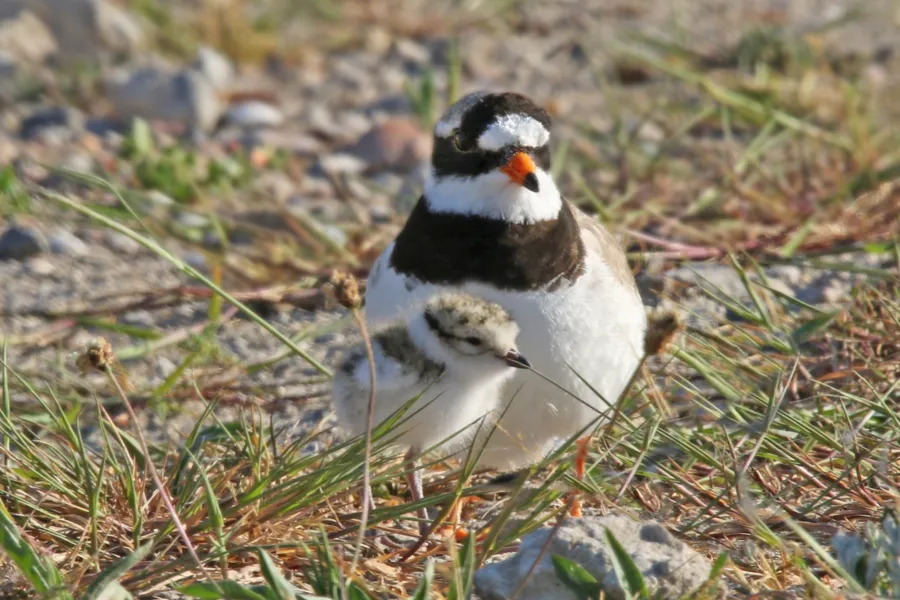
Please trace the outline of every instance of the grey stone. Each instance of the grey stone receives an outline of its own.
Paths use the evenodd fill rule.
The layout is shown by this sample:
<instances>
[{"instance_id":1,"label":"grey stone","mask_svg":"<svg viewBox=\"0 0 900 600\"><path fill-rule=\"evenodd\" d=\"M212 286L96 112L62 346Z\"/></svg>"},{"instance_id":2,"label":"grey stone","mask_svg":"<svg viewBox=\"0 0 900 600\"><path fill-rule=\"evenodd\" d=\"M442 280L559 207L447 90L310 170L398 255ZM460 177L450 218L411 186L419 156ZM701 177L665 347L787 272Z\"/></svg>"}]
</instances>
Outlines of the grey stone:
<instances>
[{"instance_id":1,"label":"grey stone","mask_svg":"<svg viewBox=\"0 0 900 600\"><path fill-rule=\"evenodd\" d=\"M0 9L0 50L13 60L28 63L40 64L57 51L57 42L50 30L34 13L20 8L18 11Z\"/></svg>"},{"instance_id":2,"label":"grey stone","mask_svg":"<svg viewBox=\"0 0 900 600\"><path fill-rule=\"evenodd\" d=\"M606 537L607 528L626 550L642 574L651 597L662 599L675 599L696 591L708 581L711 566L705 558L676 539L659 524L653 521L638 522L622 514L612 514L600 517L570 518L560 527L527 583L517 597L521 600L577 600L578 596L562 583L556 575L551 559L551 555L559 555L575 562L590 572L600 584L606 597L612 600L626 599L626 595L614 569L614 555ZM476 591L483 600L501 600L509 597L518 586L540 553L552 528L545 527L524 537L516 554L506 560L485 566L475 574Z\"/></svg>"},{"instance_id":3,"label":"grey stone","mask_svg":"<svg viewBox=\"0 0 900 600\"><path fill-rule=\"evenodd\" d=\"M204 131L209 131L215 126L221 114L222 106L215 88L204 75L192 69L173 72L161 67L142 67L132 72L117 71L106 80L106 93L118 116L124 118L138 117L150 120L162 120L178 122L188 126L195 126Z\"/></svg>"},{"instance_id":4,"label":"grey stone","mask_svg":"<svg viewBox=\"0 0 900 600\"><path fill-rule=\"evenodd\" d=\"M20 129L21 138L30 139L36 137L48 129L60 128L73 133L84 129L84 115L78 110L72 107L46 107L37 110L22 121Z\"/></svg>"},{"instance_id":5,"label":"grey stone","mask_svg":"<svg viewBox=\"0 0 900 600\"><path fill-rule=\"evenodd\" d=\"M430 62L431 54L428 48L421 44L407 38L402 38L395 41L395 51L402 59L416 64L424 64Z\"/></svg>"},{"instance_id":6,"label":"grey stone","mask_svg":"<svg viewBox=\"0 0 900 600\"><path fill-rule=\"evenodd\" d=\"M24 4L37 15L51 31L58 46L57 56L61 61L66 62L98 58L105 50L128 55L133 55L142 47L144 40L143 31L129 13L106 0L25 0Z\"/></svg>"},{"instance_id":7,"label":"grey stone","mask_svg":"<svg viewBox=\"0 0 900 600\"><path fill-rule=\"evenodd\" d=\"M88 246L79 238L69 231L61 230L52 235L49 240L49 248L52 253L68 256L76 257L85 256L88 252Z\"/></svg>"},{"instance_id":8,"label":"grey stone","mask_svg":"<svg viewBox=\"0 0 900 600\"><path fill-rule=\"evenodd\" d=\"M198 271L206 271L208 266L204 253L199 252L190 251L183 254L183 258L186 263Z\"/></svg>"},{"instance_id":9,"label":"grey stone","mask_svg":"<svg viewBox=\"0 0 900 600\"><path fill-rule=\"evenodd\" d=\"M11 104L14 100L17 92L19 68L16 59L10 54L4 50L0 50L0 104ZM5 162L0 159L0 164Z\"/></svg>"},{"instance_id":10,"label":"grey stone","mask_svg":"<svg viewBox=\"0 0 900 600\"><path fill-rule=\"evenodd\" d=\"M246 129L276 127L282 124L286 118L279 108L267 102L253 100L238 103L228 108L225 114L225 118L228 123Z\"/></svg>"},{"instance_id":11,"label":"grey stone","mask_svg":"<svg viewBox=\"0 0 900 600\"><path fill-rule=\"evenodd\" d=\"M144 199L149 203L155 206L166 208L168 208L175 205L175 200L168 195L158 190L150 190L144 195Z\"/></svg>"},{"instance_id":12,"label":"grey stone","mask_svg":"<svg viewBox=\"0 0 900 600\"><path fill-rule=\"evenodd\" d=\"M103 234L107 245L119 254L129 255L137 253L141 248L140 243L120 233L106 229Z\"/></svg>"},{"instance_id":13,"label":"grey stone","mask_svg":"<svg viewBox=\"0 0 900 600\"><path fill-rule=\"evenodd\" d=\"M345 135L340 125L335 119L331 111L325 106L321 104L316 104L311 107L306 116L307 125L312 132L327 138L339 138Z\"/></svg>"},{"instance_id":14,"label":"grey stone","mask_svg":"<svg viewBox=\"0 0 900 600\"><path fill-rule=\"evenodd\" d=\"M94 170L94 158L87 152L72 151L64 157L59 167L80 173L91 174Z\"/></svg>"},{"instance_id":15,"label":"grey stone","mask_svg":"<svg viewBox=\"0 0 900 600\"><path fill-rule=\"evenodd\" d=\"M34 229L17 225L13 225L0 235L0 260L23 260L47 251L48 245L46 238L38 231Z\"/></svg>"},{"instance_id":16,"label":"grey stone","mask_svg":"<svg viewBox=\"0 0 900 600\"><path fill-rule=\"evenodd\" d=\"M52 274L55 270L55 266L49 261L39 256L36 256L29 259L26 263L26 268L29 273L39 277L44 277Z\"/></svg>"},{"instance_id":17,"label":"grey stone","mask_svg":"<svg viewBox=\"0 0 900 600\"><path fill-rule=\"evenodd\" d=\"M177 370L177 365L167 357L161 356L156 359L156 372L160 379L164 380Z\"/></svg>"},{"instance_id":18,"label":"grey stone","mask_svg":"<svg viewBox=\"0 0 900 600\"><path fill-rule=\"evenodd\" d=\"M147 310L140 309L128 312L123 315L122 320L127 324L149 328L155 326L155 320L153 314Z\"/></svg>"},{"instance_id":19,"label":"grey stone","mask_svg":"<svg viewBox=\"0 0 900 600\"><path fill-rule=\"evenodd\" d=\"M235 69L231 62L227 57L215 50L206 46L204 46L199 49L192 65L194 69L203 74L218 91L225 91L230 87L235 77Z\"/></svg>"},{"instance_id":20,"label":"grey stone","mask_svg":"<svg viewBox=\"0 0 900 600\"><path fill-rule=\"evenodd\" d=\"M201 229L207 227L209 224L209 218L203 215L186 211L182 211L175 216L174 219L177 223L183 227L190 229Z\"/></svg>"},{"instance_id":21,"label":"grey stone","mask_svg":"<svg viewBox=\"0 0 900 600\"><path fill-rule=\"evenodd\" d=\"M352 155L343 153L336 153L320 157L319 166L323 172L335 174L359 174L363 172L368 168L368 164L364 161Z\"/></svg>"}]
</instances>

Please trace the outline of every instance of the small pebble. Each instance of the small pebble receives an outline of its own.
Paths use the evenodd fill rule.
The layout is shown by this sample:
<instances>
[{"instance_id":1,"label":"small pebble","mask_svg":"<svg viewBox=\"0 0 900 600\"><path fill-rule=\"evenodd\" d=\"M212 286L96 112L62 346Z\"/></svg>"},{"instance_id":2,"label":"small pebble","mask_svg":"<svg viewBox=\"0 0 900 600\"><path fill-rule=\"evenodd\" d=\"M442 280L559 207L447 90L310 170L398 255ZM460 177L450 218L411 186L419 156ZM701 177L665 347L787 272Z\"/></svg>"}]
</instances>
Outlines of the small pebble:
<instances>
[{"instance_id":1,"label":"small pebble","mask_svg":"<svg viewBox=\"0 0 900 600\"><path fill-rule=\"evenodd\" d=\"M50 237L49 244L50 251L54 254L75 257L85 256L88 252L88 246L79 238L71 232L65 230L61 230Z\"/></svg>"},{"instance_id":2,"label":"small pebble","mask_svg":"<svg viewBox=\"0 0 900 600\"><path fill-rule=\"evenodd\" d=\"M183 211L173 218L176 222L183 227L190 229L202 229L209 226L209 218L203 215L191 212Z\"/></svg>"},{"instance_id":3,"label":"small pebble","mask_svg":"<svg viewBox=\"0 0 900 600\"><path fill-rule=\"evenodd\" d=\"M214 49L203 45L198 51L192 67L203 74L218 91L225 91L230 87L235 75L235 70L230 60L225 56Z\"/></svg>"},{"instance_id":4,"label":"small pebble","mask_svg":"<svg viewBox=\"0 0 900 600\"><path fill-rule=\"evenodd\" d=\"M84 115L76 109L71 107L45 107L33 113L22 121L20 132L21 138L31 139L48 130L59 130L70 133L84 129Z\"/></svg>"},{"instance_id":5,"label":"small pebble","mask_svg":"<svg viewBox=\"0 0 900 600\"><path fill-rule=\"evenodd\" d=\"M27 271L32 274L38 276L47 276L51 274L55 271L55 266L49 261L41 257L37 256L30 259L25 263Z\"/></svg>"},{"instance_id":6,"label":"small pebble","mask_svg":"<svg viewBox=\"0 0 900 600\"><path fill-rule=\"evenodd\" d=\"M225 115L227 123L246 128L255 128L276 127L282 124L285 119L284 115L279 108L269 103L255 100L242 102L229 107Z\"/></svg>"},{"instance_id":7,"label":"small pebble","mask_svg":"<svg viewBox=\"0 0 900 600\"><path fill-rule=\"evenodd\" d=\"M156 371L158 376L163 380L169 377L177 368L176 364L168 358L161 356L156 359Z\"/></svg>"},{"instance_id":8,"label":"small pebble","mask_svg":"<svg viewBox=\"0 0 900 600\"><path fill-rule=\"evenodd\" d=\"M190 251L183 254L183 260L189 265L195 269L202 271L207 270L208 266L206 259L203 253Z\"/></svg>"},{"instance_id":9,"label":"small pebble","mask_svg":"<svg viewBox=\"0 0 900 600\"><path fill-rule=\"evenodd\" d=\"M45 236L35 229L13 225L0 236L0 260L23 260L49 250Z\"/></svg>"},{"instance_id":10,"label":"small pebble","mask_svg":"<svg viewBox=\"0 0 900 600\"><path fill-rule=\"evenodd\" d=\"M129 255L137 253L141 247L138 242L124 235L114 231L104 231L104 237L107 245L115 251L122 254Z\"/></svg>"}]
</instances>

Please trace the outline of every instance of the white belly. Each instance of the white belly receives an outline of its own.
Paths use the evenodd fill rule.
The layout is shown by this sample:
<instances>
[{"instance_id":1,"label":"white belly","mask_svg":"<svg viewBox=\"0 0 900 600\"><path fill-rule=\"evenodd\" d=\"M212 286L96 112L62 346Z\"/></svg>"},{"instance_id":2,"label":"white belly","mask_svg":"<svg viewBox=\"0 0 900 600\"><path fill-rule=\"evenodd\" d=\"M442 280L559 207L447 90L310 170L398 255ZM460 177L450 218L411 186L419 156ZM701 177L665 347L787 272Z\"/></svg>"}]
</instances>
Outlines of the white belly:
<instances>
[{"instance_id":1,"label":"white belly","mask_svg":"<svg viewBox=\"0 0 900 600\"><path fill-rule=\"evenodd\" d=\"M506 292L473 283L467 290L504 306L520 326L518 348L535 369L572 394L566 392L532 372L523 370L510 380L503 393L509 405L482 458L482 463L500 468L515 468L541 458L554 438L568 438L593 422L599 423L603 413L610 417L609 404L614 405L639 363L642 354L646 320L645 309L633 292L614 281L603 264L589 264L588 272L570 288L549 294L538 292Z\"/></svg>"},{"instance_id":2,"label":"white belly","mask_svg":"<svg viewBox=\"0 0 900 600\"><path fill-rule=\"evenodd\" d=\"M609 407L597 393L614 405L639 363L642 354L646 322L646 312L636 292L618 282L605 264L596 257L589 257L586 273L570 287L552 292L503 291L481 283L468 283L462 290L499 304L507 310L519 326L518 348L534 368L569 392L564 391L534 373L523 370L510 379L504 389L505 400L510 403L481 458L483 464L502 469L516 468L540 459L555 439L570 437L599 418ZM366 299L367 316L372 323L393 320L445 289L460 290L431 284L410 285L406 278L389 269L386 264L393 245L384 251L370 276Z\"/></svg>"}]
</instances>

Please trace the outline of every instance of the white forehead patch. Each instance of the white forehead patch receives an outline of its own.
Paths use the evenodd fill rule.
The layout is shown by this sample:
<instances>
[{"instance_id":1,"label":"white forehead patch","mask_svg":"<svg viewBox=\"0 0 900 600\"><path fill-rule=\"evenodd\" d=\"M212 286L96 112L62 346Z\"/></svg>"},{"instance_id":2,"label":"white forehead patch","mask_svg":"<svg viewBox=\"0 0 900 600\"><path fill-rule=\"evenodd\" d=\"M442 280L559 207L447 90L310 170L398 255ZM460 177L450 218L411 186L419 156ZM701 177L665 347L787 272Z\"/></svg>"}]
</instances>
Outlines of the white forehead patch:
<instances>
[{"instance_id":1,"label":"white forehead patch","mask_svg":"<svg viewBox=\"0 0 900 600\"><path fill-rule=\"evenodd\" d=\"M491 151L499 150L507 146L514 145L528 147L540 147L546 144L550 136L549 131L537 120L530 116L521 114L507 114L501 116L488 127L481 135L477 141L480 148Z\"/></svg>"},{"instance_id":2,"label":"white forehead patch","mask_svg":"<svg viewBox=\"0 0 900 600\"><path fill-rule=\"evenodd\" d=\"M461 98L451 106L435 126L434 133L439 137L449 137L454 131L460 127L464 116L468 110L480 101L488 93L484 91L477 91L469 94Z\"/></svg>"}]
</instances>

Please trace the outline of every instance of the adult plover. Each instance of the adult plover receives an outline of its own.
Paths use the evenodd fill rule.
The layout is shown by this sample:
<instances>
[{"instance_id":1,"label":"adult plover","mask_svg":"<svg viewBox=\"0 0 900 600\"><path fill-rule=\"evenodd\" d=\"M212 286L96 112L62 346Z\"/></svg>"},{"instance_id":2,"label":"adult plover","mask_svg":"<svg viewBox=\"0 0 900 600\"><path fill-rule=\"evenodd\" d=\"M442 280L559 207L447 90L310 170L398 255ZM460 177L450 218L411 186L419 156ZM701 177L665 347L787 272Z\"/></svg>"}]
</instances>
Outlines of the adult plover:
<instances>
[{"instance_id":1,"label":"adult plover","mask_svg":"<svg viewBox=\"0 0 900 600\"><path fill-rule=\"evenodd\" d=\"M541 458L553 439L569 437L592 423L615 402L640 363L646 326L645 309L623 252L613 236L596 221L562 198L549 172L551 124L548 114L522 94L475 92L455 103L435 126L431 173L422 195L398 237L384 251L369 274L365 309L370 323L392 319L444 290L464 291L502 305L522 328L518 346L537 370L586 402L580 402L558 387L527 370L519 371L506 388L506 400L512 401L482 458L482 463L504 469L517 468ZM587 447L582 441L576 464L577 475L582 476Z\"/></svg>"},{"instance_id":2,"label":"adult plover","mask_svg":"<svg viewBox=\"0 0 900 600\"><path fill-rule=\"evenodd\" d=\"M375 422L380 423L394 414L415 397L420 396L407 410L397 428L396 444L408 446L406 458L407 477L413 501L422 500L422 481L414 462L423 451L432 448L447 452L460 449L473 439L481 420L501 406L501 386L520 368L528 368L530 363L517 351L518 326L500 306L467 295L449 294L432 299L403 323L391 325L377 332L372 340L376 372ZM354 435L365 432L370 385L368 359L362 346L350 350L336 374L333 384L333 400L341 427ZM425 510L419 510L420 526L424 531L427 515Z\"/></svg>"}]
</instances>

